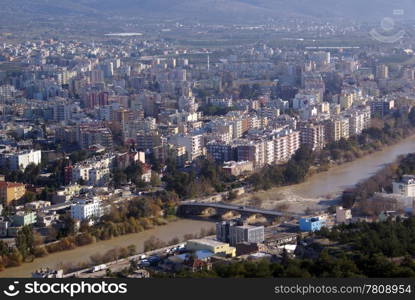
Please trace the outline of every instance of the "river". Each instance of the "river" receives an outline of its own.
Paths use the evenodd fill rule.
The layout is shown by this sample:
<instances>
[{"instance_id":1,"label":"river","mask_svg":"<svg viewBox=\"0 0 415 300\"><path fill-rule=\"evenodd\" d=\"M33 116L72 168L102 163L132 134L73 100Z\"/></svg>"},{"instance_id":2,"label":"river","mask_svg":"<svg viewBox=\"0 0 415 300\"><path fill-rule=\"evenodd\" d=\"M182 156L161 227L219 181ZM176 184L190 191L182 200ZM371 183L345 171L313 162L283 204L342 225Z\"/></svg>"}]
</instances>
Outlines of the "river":
<instances>
[{"instance_id":1,"label":"river","mask_svg":"<svg viewBox=\"0 0 415 300\"><path fill-rule=\"evenodd\" d=\"M208 230L214 228L214 223L207 221L199 221L187 219L180 219L166 225L157 227L153 229L138 233L125 235L114 238L110 240L103 241L66 251L54 253L42 258L36 258L33 262L22 264L20 267L8 268L0 273L0 278L9 277L30 277L32 272L37 269L43 267L47 267L54 268L61 263L70 263L75 264L89 261L90 256L97 253L103 254L109 250L118 247L125 247L133 244L137 246L137 251L142 252L144 241L153 235L163 241L167 242L176 237L182 238L187 234L199 234L203 228Z\"/></svg>"},{"instance_id":2,"label":"river","mask_svg":"<svg viewBox=\"0 0 415 300\"><path fill-rule=\"evenodd\" d=\"M371 176L379 170L386 164L390 163L396 160L398 156L410 153L415 152L415 136L412 136L394 145L388 147L383 150L358 159L352 162L333 167L328 171L317 174L309 178L306 182L286 188L299 195L305 197L322 197L326 195L341 192L346 188L354 185L360 181Z\"/></svg>"},{"instance_id":3,"label":"river","mask_svg":"<svg viewBox=\"0 0 415 300\"><path fill-rule=\"evenodd\" d=\"M263 200L262 207L269 209L278 209L278 205L285 204L289 206L284 208L286 211L299 213L304 212L306 208L319 209L323 209L337 202L333 199L343 190L374 174L386 164L395 161L398 156L410 153L415 152L415 135L414 135L382 150L358 159L354 161L330 168L328 171L319 173L309 177L306 182L300 184L283 187L279 187L245 196L234 202L238 204L249 204L249 200L254 196Z\"/></svg>"}]
</instances>

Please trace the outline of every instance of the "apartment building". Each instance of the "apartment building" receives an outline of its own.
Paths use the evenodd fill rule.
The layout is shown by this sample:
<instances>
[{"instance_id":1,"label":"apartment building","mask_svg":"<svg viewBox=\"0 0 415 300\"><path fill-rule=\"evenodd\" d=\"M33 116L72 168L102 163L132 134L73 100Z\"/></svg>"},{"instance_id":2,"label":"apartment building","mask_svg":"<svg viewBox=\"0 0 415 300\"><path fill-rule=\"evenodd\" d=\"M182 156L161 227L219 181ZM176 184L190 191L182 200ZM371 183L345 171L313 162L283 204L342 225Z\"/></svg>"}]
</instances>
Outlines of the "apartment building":
<instances>
[{"instance_id":1,"label":"apartment building","mask_svg":"<svg viewBox=\"0 0 415 300\"><path fill-rule=\"evenodd\" d=\"M141 131L136 134L136 146L138 150L140 150L144 151L153 149L155 147L162 145L163 141L162 137L155 131Z\"/></svg>"},{"instance_id":2,"label":"apartment building","mask_svg":"<svg viewBox=\"0 0 415 300\"><path fill-rule=\"evenodd\" d=\"M187 158L190 162L197 158L203 155L203 135L201 134L190 134L188 135L176 135L171 137L169 141L171 143L180 146L184 146L186 149L187 154Z\"/></svg>"},{"instance_id":3,"label":"apartment building","mask_svg":"<svg viewBox=\"0 0 415 300\"><path fill-rule=\"evenodd\" d=\"M326 120L325 125L325 132L326 142L329 142L327 143L338 141L343 138L348 139L350 135L349 130L350 126L349 125L349 119L347 118L339 117L341 118L329 119L331 120Z\"/></svg>"},{"instance_id":4,"label":"apartment building","mask_svg":"<svg viewBox=\"0 0 415 300\"><path fill-rule=\"evenodd\" d=\"M82 149L87 149L93 145L100 145L110 149L114 148L113 147L113 140L112 133L110 129L105 127L89 127L79 127L78 143Z\"/></svg>"},{"instance_id":5,"label":"apartment building","mask_svg":"<svg viewBox=\"0 0 415 300\"><path fill-rule=\"evenodd\" d=\"M38 165L41 163L41 150L28 150L24 151L14 152L2 153L0 156L0 161L1 165L10 169L11 170L24 170L29 164L33 164Z\"/></svg>"},{"instance_id":6,"label":"apartment building","mask_svg":"<svg viewBox=\"0 0 415 300\"><path fill-rule=\"evenodd\" d=\"M274 163L282 163L288 161L295 153L299 149L300 145L300 131L294 131L290 129L286 129L278 133L273 139L274 143Z\"/></svg>"},{"instance_id":7,"label":"apartment building","mask_svg":"<svg viewBox=\"0 0 415 300\"><path fill-rule=\"evenodd\" d=\"M383 98L385 99L380 99L374 100L369 102L371 113L371 117L383 117L391 112L392 110L395 106L395 102L393 99Z\"/></svg>"},{"instance_id":8,"label":"apartment building","mask_svg":"<svg viewBox=\"0 0 415 300\"><path fill-rule=\"evenodd\" d=\"M254 168L260 168L264 166L266 162L265 157L265 147L264 140L238 140L236 147L236 156L238 161L249 161L253 162Z\"/></svg>"},{"instance_id":9,"label":"apartment building","mask_svg":"<svg viewBox=\"0 0 415 300\"><path fill-rule=\"evenodd\" d=\"M1 181L0 182L0 203L7 205L11 203L12 201L19 200L25 195L26 189L24 184L20 183Z\"/></svg>"},{"instance_id":10,"label":"apartment building","mask_svg":"<svg viewBox=\"0 0 415 300\"><path fill-rule=\"evenodd\" d=\"M74 204L71 205L71 215L73 219L82 221L83 220L91 220L95 218L100 218L103 214L103 210L101 206L101 202L98 197L94 197L92 198L88 198L76 199Z\"/></svg>"},{"instance_id":11,"label":"apartment building","mask_svg":"<svg viewBox=\"0 0 415 300\"><path fill-rule=\"evenodd\" d=\"M230 144L218 141L210 141L206 146L207 151L208 155L212 157L215 161L223 163L224 162L231 161L235 159L235 148Z\"/></svg>"},{"instance_id":12,"label":"apartment building","mask_svg":"<svg viewBox=\"0 0 415 300\"><path fill-rule=\"evenodd\" d=\"M320 150L324 148L325 146L325 128L324 124L303 122L298 125L298 128L300 132L300 143L309 146L313 151L316 150Z\"/></svg>"}]
</instances>

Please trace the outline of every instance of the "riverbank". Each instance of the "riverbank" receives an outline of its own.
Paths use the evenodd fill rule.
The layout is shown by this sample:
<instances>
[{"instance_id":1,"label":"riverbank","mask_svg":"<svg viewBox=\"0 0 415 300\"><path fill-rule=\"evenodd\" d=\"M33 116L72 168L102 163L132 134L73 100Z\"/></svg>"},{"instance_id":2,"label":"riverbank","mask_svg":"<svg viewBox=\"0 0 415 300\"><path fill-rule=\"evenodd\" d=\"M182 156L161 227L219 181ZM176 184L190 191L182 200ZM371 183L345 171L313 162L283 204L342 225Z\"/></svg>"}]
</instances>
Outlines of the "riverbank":
<instances>
[{"instance_id":1,"label":"riverbank","mask_svg":"<svg viewBox=\"0 0 415 300\"><path fill-rule=\"evenodd\" d=\"M350 187L371 176L385 165L394 161L399 156L414 152L415 146L415 134L400 141L394 145L387 146L381 150L357 159L353 161L331 167L328 171L320 172L308 177L305 182L289 186L277 187L264 191L260 191L246 194L235 200L231 203L239 205L250 205L254 204L266 209L278 209L295 213L303 213L309 210L315 211L327 209L330 206L335 204L339 201L338 197L343 190Z\"/></svg>"},{"instance_id":2,"label":"riverbank","mask_svg":"<svg viewBox=\"0 0 415 300\"><path fill-rule=\"evenodd\" d=\"M0 278L26 277L30 277L32 272L37 269L43 267L56 268L63 264L71 264L75 265L89 261L91 255L97 254L102 255L112 249L119 247L127 247L132 244L136 246L137 252L144 252L144 242L153 236L164 242L168 242L176 237L182 239L187 235L193 235L198 234L203 230L212 230L215 226L214 222L206 221L200 221L184 219L180 219L165 225L137 233L129 234L113 238L109 240L101 241L91 244L60 252L52 253L47 256L35 259L32 263L25 263L20 266L8 268L0 273Z\"/></svg>"}]
</instances>

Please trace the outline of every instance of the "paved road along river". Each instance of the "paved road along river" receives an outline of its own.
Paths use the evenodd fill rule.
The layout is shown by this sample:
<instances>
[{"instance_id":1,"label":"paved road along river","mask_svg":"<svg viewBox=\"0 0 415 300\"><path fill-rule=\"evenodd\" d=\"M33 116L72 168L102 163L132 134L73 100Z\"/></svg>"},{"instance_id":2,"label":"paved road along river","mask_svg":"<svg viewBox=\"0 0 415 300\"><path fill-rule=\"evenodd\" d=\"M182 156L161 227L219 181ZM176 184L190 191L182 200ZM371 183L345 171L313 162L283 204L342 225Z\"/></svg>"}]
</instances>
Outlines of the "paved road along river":
<instances>
[{"instance_id":1,"label":"paved road along river","mask_svg":"<svg viewBox=\"0 0 415 300\"><path fill-rule=\"evenodd\" d=\"M132 244L136 245L138 251L142 253L144 241L152 236L156 236L161 240L166 242L175 237L183 238L184 234L199 234L202 228L209 230L214 227L214 222L200 221L185 219L181 219L163 226L157 227L153 229L138 233L125 235L108 240L88 245L71 250L51 254L45 257L36 259L31 263L26 263L18 267L13 268L9 268L0 273L0 277L30 277L33 271L41 267L49 267L54 268L61 263L69 263L76 264L80 262L87 262L90 256L97 253L102 254L111 249L118 247L125 247Z\"/></svg>"}]
</instances>

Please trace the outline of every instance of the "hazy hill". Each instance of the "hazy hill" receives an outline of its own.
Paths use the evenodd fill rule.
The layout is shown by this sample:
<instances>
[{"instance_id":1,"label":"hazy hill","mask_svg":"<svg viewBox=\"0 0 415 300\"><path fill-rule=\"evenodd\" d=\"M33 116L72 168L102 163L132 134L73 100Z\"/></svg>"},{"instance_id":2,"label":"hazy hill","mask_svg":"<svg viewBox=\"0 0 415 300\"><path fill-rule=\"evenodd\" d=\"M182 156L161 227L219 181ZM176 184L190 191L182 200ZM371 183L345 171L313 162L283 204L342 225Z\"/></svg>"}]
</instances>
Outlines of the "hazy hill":
<instances>
[{"instance_id":1,"label":"hazy hill","mask_svg":"<svg viewBox=\"0 0 415 300\"><path fill-rule=\"evenodd\" d=\"M225 19L238 21L245 20L261 20L265 17L300 16L315 17L338 17L364 19L380 18L392 15L393 9L404 9L406 18L415 19L415 1L411 0L288 0L11 0L0 0L0 18L12 19L18 17L35 18L39 16L47 17L52 16L80 15L89 16L109 16L114 15L159 17L170 18L187 18L216 21Z\"/></svg>"}]
</instances>

